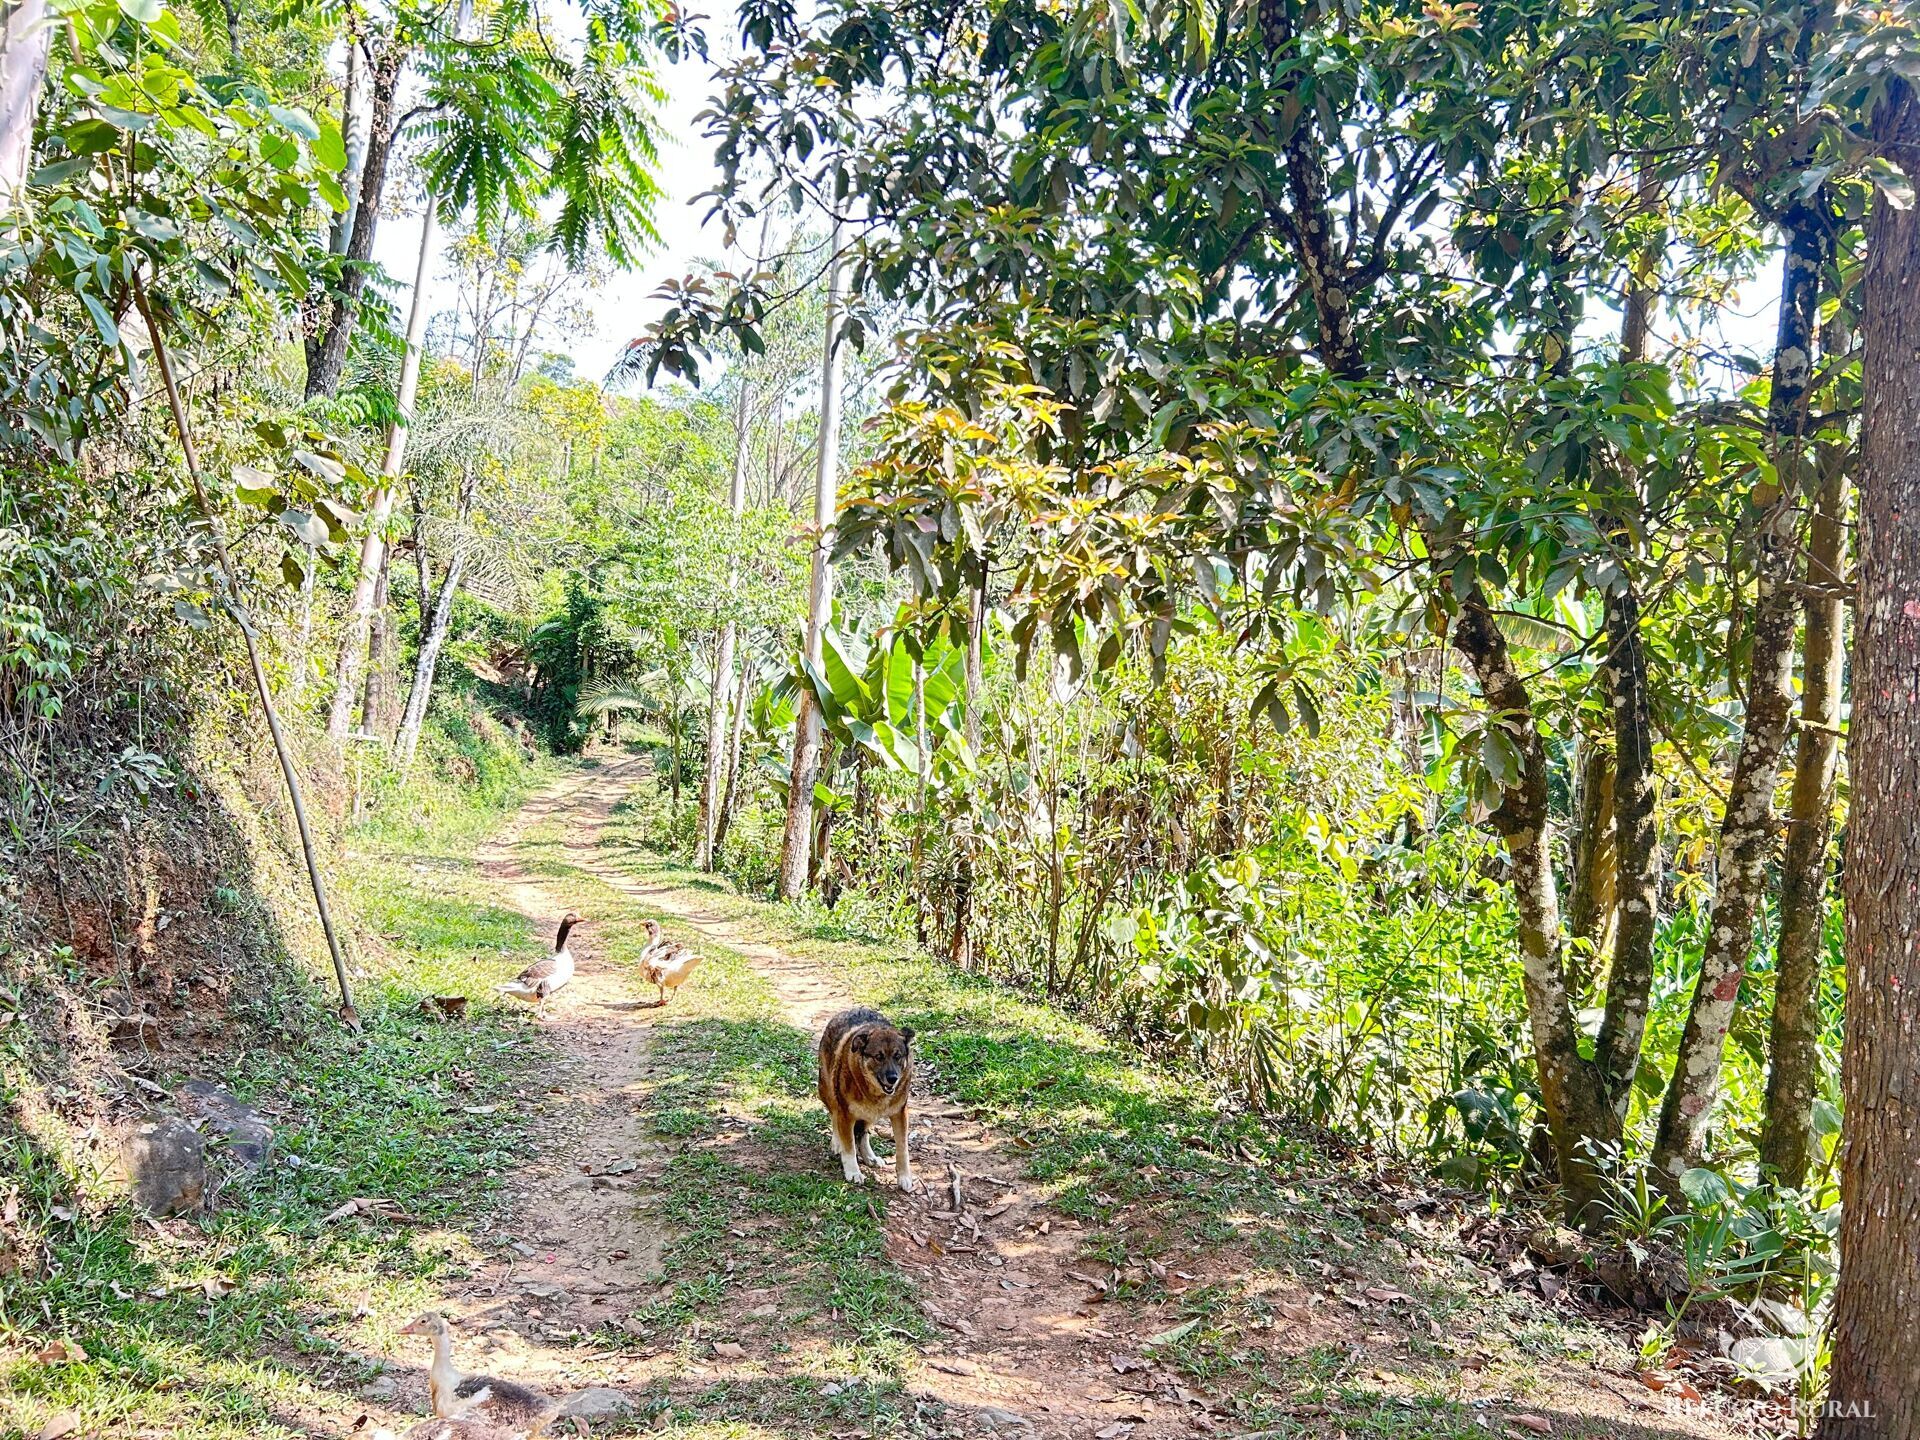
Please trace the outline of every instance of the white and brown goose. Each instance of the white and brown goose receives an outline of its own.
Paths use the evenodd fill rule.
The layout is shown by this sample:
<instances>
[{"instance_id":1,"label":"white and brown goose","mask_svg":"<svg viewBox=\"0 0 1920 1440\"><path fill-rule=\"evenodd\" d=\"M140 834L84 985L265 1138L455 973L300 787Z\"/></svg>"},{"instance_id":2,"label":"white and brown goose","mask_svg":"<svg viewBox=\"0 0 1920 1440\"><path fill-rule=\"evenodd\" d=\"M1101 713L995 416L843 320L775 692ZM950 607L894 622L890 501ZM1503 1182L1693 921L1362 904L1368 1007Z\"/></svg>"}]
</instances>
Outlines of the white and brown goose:
<instances>
[{"instance_id":1,"label":"white and brown goose","mask_svg":"<svg viewBox=\"0 0 1920 1440\"><path fill-rule=\"evenodd\" d=\"M569 945L570 934L581 921L579 914L569 911L559 924L552 953L524 969L514 980L497 987L500 994L536 1006L565 986L574 978L575 960Z\"/></svg>"},{"instance_id":2,"label":"white and brown goose","mask_svg":"<svg viewBox=\"0 0 1920 1440\"><path fill-rule=\"evenodd\" d=\"M656 985L658 992L656 1007L665 1007L669 991L681 987L705 958L681 942L667 940L659 934L656 922L646 922L655 932L638 965L639 974L648 982Z\"/></svg>"},{"instance_id":3,"label":"white and brown goose","mask_svg":"<svg viewBox=\"0 0 1920 1440\"><path fill-rule=\"evenodd\" d=\"M563 1404L524 1384L487 1375L463 1375L453 1361L451 1324L439 1312L426 1312L401 1329L403 1334L429 1334L433 1344L433 1357L427 1372L430 1404L436 1419L487 1428L480 1434L536 1438L559 1416Z\"/></svg>"}]
</instances>

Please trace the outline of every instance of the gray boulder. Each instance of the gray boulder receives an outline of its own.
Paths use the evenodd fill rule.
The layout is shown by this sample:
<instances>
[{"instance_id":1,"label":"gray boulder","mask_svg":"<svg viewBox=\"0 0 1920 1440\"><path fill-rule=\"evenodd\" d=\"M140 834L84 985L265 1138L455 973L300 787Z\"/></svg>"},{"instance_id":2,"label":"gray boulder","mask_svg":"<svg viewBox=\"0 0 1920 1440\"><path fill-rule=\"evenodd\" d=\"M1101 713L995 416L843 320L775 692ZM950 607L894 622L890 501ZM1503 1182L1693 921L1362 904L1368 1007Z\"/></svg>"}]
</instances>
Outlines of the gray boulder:
<instances>
[{"instance_id":1,"label":"gray boulder","mask_svg":"<svg viewBox=\"0 0 1920 1440\"><path fill-rule=\"evenodd\" d=\"M257 1169L266 1159L273 1143L274 1131L272 1125L254 1109L219 1087L201 1080L188 1080L174 1096L177 1105L190 1117L199 1121L203 1133L224 1139L226 1151L232 1158L249 1170Z\"/></svg>"},{"instance_id":2,"label":"gray boulder","mask_svg":"<svg viewBox=\"0 0 1920 1440\"><path fill-rule=\"evenodd\" d=\"M121 1181L136 1203L156 1216L169 1216L199 1210L206 1198L207 1176L205 1146L200 1134L185 1120L175 1116L159 1116L119 1127L115 1133L115 1167Z\"/></svg>"}]
</instances>

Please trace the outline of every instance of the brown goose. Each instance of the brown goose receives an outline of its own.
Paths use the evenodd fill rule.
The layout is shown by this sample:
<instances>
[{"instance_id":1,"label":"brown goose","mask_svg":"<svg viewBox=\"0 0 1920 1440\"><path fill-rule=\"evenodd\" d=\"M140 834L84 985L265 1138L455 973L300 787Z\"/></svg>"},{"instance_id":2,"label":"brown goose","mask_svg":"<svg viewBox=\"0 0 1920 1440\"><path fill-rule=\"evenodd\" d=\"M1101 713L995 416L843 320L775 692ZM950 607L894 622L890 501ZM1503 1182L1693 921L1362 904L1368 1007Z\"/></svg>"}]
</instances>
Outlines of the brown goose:
<instances>
[{"instance_id":1,"label":"brown goose","mask_svg":"<svg viewBox=\"0 0 1920 1440\"><path fill-rule=\"evenodd\" d=\"M556 936L553 953L523 970L516 979L498 987L499 993L536 1006L569 983L575 975L575 961L568 943L571 930L581 922L581 917L571 911L561 920Z\"/></svg>"}]
</instances>

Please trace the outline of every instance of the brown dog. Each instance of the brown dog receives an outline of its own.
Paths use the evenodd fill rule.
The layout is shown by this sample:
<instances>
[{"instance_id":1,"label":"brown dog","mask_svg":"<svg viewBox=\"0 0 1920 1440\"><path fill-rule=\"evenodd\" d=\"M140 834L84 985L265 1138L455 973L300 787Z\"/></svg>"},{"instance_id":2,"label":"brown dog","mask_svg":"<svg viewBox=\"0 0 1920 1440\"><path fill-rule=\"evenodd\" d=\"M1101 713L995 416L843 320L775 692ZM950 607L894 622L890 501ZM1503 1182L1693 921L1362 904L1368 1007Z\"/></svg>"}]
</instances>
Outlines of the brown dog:
<instances>
[{"instance_id":1,"label":"brown dog","mask_svg":"<svg viewBox=\"0 0 1920 1440\"><path fill-rule=\"evenodd\" d=\"M830 1118L830 1149L840 1158L846 1180L857 1185L865 1180L861 1162L878 1163L870 1147L869 1128L884 1119L891 1121L897 1181L903 1191L913 1191L908 1148L908 1095L912 1072L911 1029L894 1027L874 1009L857 1007L834 1016L824 1029L819 1048L819 1094Z\"/></svg>"}]
</instances>

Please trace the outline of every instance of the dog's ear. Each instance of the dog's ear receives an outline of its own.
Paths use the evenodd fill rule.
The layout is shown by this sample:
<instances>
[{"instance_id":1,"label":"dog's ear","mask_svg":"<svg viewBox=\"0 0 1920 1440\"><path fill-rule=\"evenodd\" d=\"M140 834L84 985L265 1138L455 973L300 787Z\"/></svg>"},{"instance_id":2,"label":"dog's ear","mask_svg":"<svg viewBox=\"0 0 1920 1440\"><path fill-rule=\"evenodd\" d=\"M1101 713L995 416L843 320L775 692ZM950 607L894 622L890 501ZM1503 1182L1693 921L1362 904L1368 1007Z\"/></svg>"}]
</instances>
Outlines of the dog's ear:
<instances>
[{"instance_id":1,"label":"dog's ear","mask_svg":"<svg viewBox=\"0 0 1920 1440\"><path fill-rule=\"evenodd\" d=\"M904 1044L910 1045L914 1037L915 1033L913 1029L909 1027L901 1027L898 1032L900 1035Z\"/></svg>"},{"instance_id":2,"label":"dog's ear","mask_svg":"<svg viewBox=\"0 0 1920 1440\"><path fill-rule=\"evenodd\" d=\"M849 1050L856 1054L865 1055L869 1053L869 1032L863 1029L855 1031L849 1041Z\"/></svg>"}]
</instances>

